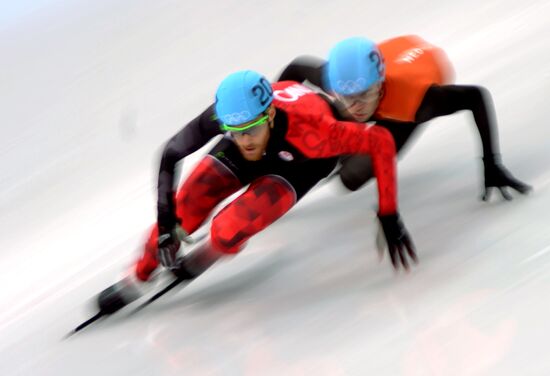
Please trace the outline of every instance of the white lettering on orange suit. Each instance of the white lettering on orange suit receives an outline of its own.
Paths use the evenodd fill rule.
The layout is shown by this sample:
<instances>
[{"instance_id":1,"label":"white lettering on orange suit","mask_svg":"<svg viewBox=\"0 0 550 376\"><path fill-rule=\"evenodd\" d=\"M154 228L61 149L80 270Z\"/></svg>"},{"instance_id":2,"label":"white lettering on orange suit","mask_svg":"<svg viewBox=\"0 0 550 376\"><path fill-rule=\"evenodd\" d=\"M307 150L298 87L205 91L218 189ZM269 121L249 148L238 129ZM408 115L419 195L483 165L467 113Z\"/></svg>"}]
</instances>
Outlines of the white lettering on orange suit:
<instances>
[{"instance_id":1,"label":"white lettering on orange suit","mask_svg":"<svg viewBox=\"0 0 550 376\"><path fill-rule=\"evenodd\" d=\"M416 47L405 51L396 59L396 62L401 63L410 63L414 62L414 60L423 54L424 54L424 50L421 48Z\"/></svg>"}]
</instances>

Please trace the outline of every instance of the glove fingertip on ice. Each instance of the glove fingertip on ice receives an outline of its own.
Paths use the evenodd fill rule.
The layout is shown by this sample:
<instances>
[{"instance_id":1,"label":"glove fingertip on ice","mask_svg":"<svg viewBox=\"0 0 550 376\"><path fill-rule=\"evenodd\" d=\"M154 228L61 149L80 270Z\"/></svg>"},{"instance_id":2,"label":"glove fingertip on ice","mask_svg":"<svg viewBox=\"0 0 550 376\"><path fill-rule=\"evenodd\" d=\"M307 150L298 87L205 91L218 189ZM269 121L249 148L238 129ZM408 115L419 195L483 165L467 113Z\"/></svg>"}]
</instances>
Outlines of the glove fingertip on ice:
<instances>
[{"instance_id":1,"label":"glove fingertip on ice","mask_svg":"<svg viewBox=\"0 0 550 376\"><path fill-rule=\"evenodd\" d=\"M481 200L487 202L489 199L491 192L490 188L486 188L481 197Z\"/></svg>"},{"instance_id":2,"label":"glove fingertip on ice","mask_svg":"<svg viewBox=\"0 0 550 376\"><path fill-rule=\"evenodd\" d=\"M507 201L511 201L513 199L512 197L504 187L500 187L499 190L503 198Z\"/></svg>"},{"instance_id":3,"label":"glove fingertip on ice","mask_svg":"<svg viewBox=\"0 0 550 376\"><path fill-rule=\"evenodd\" d=\"M533 187L528 185L524 185L526 186L520 186L516 188L515 189L522 194L526 195L532 193L533 189Z\"/></svg>"}]
</instances>

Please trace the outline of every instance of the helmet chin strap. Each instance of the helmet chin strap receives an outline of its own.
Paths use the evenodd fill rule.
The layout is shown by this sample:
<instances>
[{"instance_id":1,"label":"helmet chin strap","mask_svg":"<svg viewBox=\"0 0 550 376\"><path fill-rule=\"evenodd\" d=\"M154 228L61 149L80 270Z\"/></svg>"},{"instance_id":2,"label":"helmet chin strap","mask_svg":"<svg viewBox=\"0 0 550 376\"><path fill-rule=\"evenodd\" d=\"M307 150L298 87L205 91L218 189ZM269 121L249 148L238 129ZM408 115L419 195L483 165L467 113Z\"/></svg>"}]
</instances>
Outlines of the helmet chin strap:
<instances>
[{"instance_id":1,"label":"helmet chin strap","mask_svg":"<svg viewBox=\"0 0 550 376\"><path fill-rule=\"evenodd\" d=\"M268 125L269 125L268 129L269 133L269 137L271 137L271 134L273 130L274 124L274 118L270 120L269 121ZM263 151L262 152L262 157L266 156L267 152L267 144L269 143L269 139L265 146Z\"/></svg>"},{"instance_id":2,"label":"helmet chin strap","mask_svg":"<svg viewBox=\"0 0 550 376\"><path fill-rule=\"evenodd\" d=\"M269 120L268 124L269 136L270 137L273 130L274 124L274 118L270 120ZM262 157L265 157L267 153L267 144L269 144L269 139L265 146L263 151L262 152Z\"/></svg>"}]
</instances>

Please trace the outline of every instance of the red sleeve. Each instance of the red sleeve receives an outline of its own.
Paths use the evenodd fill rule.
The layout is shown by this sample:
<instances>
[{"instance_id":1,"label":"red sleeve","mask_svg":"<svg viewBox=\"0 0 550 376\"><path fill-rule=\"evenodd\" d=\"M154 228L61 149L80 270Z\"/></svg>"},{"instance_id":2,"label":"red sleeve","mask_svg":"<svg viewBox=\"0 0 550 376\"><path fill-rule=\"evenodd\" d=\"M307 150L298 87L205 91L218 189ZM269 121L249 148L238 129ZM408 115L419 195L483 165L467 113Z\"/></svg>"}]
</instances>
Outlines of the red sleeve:
<instances>
[{"instance_id":1,"label":"red sleeve","mask_svg":"<svg viewBox=\"0 0 550 376\"><path fill-rule=\"evenodd\" d=\"M379 195L379 214L391 214L397 212L397 194L395 148L395 144L390 132L384 128L377 126L368 127L363 124L348 122L338 121L331 117L320 113L313 119L305 119L301 116L296 114L289 114L289 131L286 139L309 158L325 158L342 155L353 154L369 154L372 159Z\"/></svg>"}]
</instances>

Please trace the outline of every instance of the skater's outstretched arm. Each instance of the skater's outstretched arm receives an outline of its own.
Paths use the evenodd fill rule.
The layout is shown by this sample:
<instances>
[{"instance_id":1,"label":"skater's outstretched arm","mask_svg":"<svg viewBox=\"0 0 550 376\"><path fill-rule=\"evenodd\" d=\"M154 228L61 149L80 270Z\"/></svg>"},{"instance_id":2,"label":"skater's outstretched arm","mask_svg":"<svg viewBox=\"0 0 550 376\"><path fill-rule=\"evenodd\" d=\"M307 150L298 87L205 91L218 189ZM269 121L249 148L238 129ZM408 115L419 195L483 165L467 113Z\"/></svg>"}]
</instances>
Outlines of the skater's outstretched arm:
<instances>
[{"instance_id":1,"label":"skater's outstretched arm","mask_svg":"<svg viewBox=\"0 0 550 376\"><path fill-rule=\"evenodd\" d=\"M513 197L507 192L507 188L511 188L522 194L528 193L532 187L516 179L502 164L499 148L497 126L493 102L489 90L479 86L457 85L435 85L429 88L416 115L416 121L420 123L428 121L436 117L448 115L463 110L471 111L481 140L483 155L484 177L484 189L483 200L488 200L492 188L498 188L505 199L509 201Z\"/></svg>"}]
</instances>

